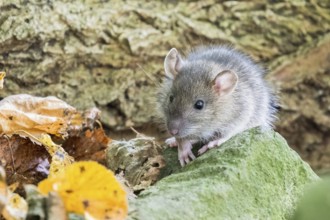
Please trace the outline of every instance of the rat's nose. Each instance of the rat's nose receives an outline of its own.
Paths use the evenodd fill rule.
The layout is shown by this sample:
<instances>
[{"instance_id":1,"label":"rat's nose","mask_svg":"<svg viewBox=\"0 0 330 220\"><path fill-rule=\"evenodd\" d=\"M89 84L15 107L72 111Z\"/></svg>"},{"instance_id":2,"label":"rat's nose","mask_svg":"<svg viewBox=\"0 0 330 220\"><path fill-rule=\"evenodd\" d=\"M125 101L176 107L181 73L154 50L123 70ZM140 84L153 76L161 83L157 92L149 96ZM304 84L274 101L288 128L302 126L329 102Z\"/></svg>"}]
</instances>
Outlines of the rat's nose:
<instances>
[{"instance_id":1,"label":"rat's nose","mask_svg":"<svg viewBox=\"0 0 330 220\"><path fill-rule=\"evenodd\" d=\"M169 122L168 125L168 129L171 135L178 135L181 125L181 120L173 120Z\"/></svg>"}]
</instances>

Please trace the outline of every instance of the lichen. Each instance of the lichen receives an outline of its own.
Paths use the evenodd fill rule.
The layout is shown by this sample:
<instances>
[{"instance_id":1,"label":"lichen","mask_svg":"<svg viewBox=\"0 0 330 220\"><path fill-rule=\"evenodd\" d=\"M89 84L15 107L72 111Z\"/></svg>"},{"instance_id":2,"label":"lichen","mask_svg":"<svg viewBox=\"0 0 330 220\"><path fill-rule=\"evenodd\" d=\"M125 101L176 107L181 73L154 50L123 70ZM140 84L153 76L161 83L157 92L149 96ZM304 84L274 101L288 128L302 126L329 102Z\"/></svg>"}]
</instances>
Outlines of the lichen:
<instances>
[{"instance_id":1,"label":"lichen","mask_svg":"<svg viewBox=\"0 0 330 220\"><path fill-rule=\"evenodd\" d=\"M234 137L220 147L209 151L175 173L164 178L143 192L137 199L131 202L131 219L233 219L286 219L291 216L298 200L302 196L304 186L319 179L309 166L289 147L284 139L279 134L272 131L262 132L257 129L252 129ZM178 165L177 161L173 162Z\"/></svg>"},{"instance_id":2,"label":"lichen","mask_svg":"<svg viewBox=\"0 0 330 220\"><path fill-rule=\"evenodd\" d=\"M106 155L107 167L113 171L117 173L123 172L125 178L128 182L134 191L139 191L143 190L156 182L160 177L160 170L165 166L165 162L163 157L161 154L163 148L154 141L154 138L145 136L140 136L136 138L128 141L112 141L109 145L106 151Z\"/></svg>"}]
</instances>

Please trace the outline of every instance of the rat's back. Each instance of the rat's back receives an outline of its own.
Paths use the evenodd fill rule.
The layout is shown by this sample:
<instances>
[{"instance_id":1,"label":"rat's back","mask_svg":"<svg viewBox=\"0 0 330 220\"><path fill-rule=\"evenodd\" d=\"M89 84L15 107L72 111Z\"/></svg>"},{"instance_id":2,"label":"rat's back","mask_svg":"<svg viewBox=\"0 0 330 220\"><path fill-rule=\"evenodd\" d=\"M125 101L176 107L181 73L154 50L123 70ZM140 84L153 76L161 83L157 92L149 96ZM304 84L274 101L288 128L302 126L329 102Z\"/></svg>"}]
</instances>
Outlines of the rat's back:
<instances>
[{"instance_id":1,"label":"rat's back","mask_svg":"<svg viewBox=\"0 0 330 220\"><path fill-rule=\"evenodd\" d=\"M201 68L212 65L216 69L221 69L214 72L219 72L223 70L229 70L236 73L238 77L238 85L236 91L235 98L237 101L236 111L238 116L242 113L251 115L247 124L248 128L256 126L271 127L275 117L277 102L277 100L270 86L264 78L265 72L263 68L262 68L253 61L251 57L230 47L224 46L207 46L205 47L200 47L192 51L186 58L186 65L194 66L197 68ZM247 117L241 116L240 117L247 119ZM193 71L196 72L204 72L202 71Z\"/></svg>"},{"instance_id":2,"label":"rat's back","mask_svg":"<svg viewBox=\"0 0 330 220\"><path fill-rule=\"evenodd\" d=\"M187 61L194 62L198 61L213 62L222 65L226 69L235 70L238 74L243 75L248 75L253 74L252 76L257 77L255 76L263 77L265 71L257 65L249 56L238 51L233 48L226 46L205 46L203 47L199 47L193 50L187 57Z\"/></svg>"},{"instance_id":3,"label":"rat's back","mask_svg":"<svg viewBox=\"0 0 330 220\"><path fill-rule=\"evenodd\" d=\"M259 126L266 128L271 127L275 117L277 102L277 100L270 86L264 78L265 72L263 68L262 68L253 61L251 57L230 47L224 46L207 46L194 49L186 58L184 66L188 66L195 71L189 71L189 77L199 79L199 76L193 76L206 71L201 70L210 66L215 70L213 73L209 72L211 79L217 73L225 70L229 70L237 74L238 78L237 87L234 92L234 96L236 101L235 106L232 110L237 113L232 115L238 120L231 120L233 127L239 127L244 124L240 122L247 121L243 129Z\"/></svg>"}]
</instances>

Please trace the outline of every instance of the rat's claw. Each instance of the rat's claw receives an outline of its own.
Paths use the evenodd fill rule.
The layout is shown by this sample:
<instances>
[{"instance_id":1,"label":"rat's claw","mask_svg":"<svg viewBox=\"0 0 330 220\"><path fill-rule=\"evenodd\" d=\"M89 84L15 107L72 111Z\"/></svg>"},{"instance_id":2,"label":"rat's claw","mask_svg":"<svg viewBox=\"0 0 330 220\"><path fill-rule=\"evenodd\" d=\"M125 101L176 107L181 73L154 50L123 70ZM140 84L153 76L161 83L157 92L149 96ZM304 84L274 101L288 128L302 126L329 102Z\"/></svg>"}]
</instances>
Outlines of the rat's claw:
<instances>
[{"instance_id":1,"label":"rat's claw","mask_svg":"<svg viewBox=\"0 0 330 220\"><path fill-rule=\"evenodd\" d=\"M179 160L182 167L183 167L190 162L189 159L188 155L184 154L184 152L179 152Z\"/></svg>"},{"instance_id":2,"label":"rat's claw","mask_svg":"<svg viewBox=\"0 0 330 220\"><path fill-rule=\"evenodd\" d=\"M179 159L181 167L184 167L185 165L185 163L183 159Z\"/></svg>"},{"instance_id":3,"label":"rat's claw","mask_svg":"<svg viewBox=\"0 0 330 220\"><path fill-rule=\"evenodd\" d=\"M208 149L210 149L218 145L219 140L215 140L210 142L207 144Z\"/></svg>"},{"instance_id":4,"label":"rat's claw","mask_svg":"<svg viewBox=\"0 0 330 220\"><path fill-rule=\"evenodd\" d=\"M175 137L172 137L167 139L166 138L165 143L171 147L177 147L178 145L177 141L176 141Z\"/></svg>"},{"instance_id":5,"label":"rat's claw","mask_svg":"<svg viewBox=\"0 0 330 220\"><path fill-rule=\"evenodd\" d=\"M203 147L198 150L198 155L201 155L210 149L220 145L224 142L224 139L216 139L218 140L211 141L207 144L203 146Z\"/></svg>"},{"instance_id":6,"label":"rat's claw","mask_svg":"<svg viewBox=\"0 0 330 220\"><path fill-rule=\"evenodd\" d=\"M183 167L190 162L189 155L190 157L190 153L189 152L185 153L182 152L182 154L179 153L179 160L182 167ZM194 154L193 157L195 157Z\"/></svg>"},{"instance_id":7,"label":"rat's claw","mask_svg":"<svg viewBox=\"0 0 330 220\"><path fill-rule=\"evenodd\" d=\"M216 140L217 141L212 141L205 145L201 148L198 150L198 155L202 155L203 154L210 149L216 146L217 146L218 141Z\"/></svg>"},{"instance_id":8,"label":"rat's claw","mask_svg":"<svg viewBox=\"0 0 330 220\"><path fill-rule=\"evenodd\" d=\"M183 141L179 147L178 149L178 153L179 159L181 166L183 166L196 158L192 152L192 150L191 152L192 147L191 143L188 141ZM191 157L191 160L190 159Z\"/></svg>"},{"instance_id":9,"label":"rat's claw","mask_svg":"<svg viewBox=\"0 0 330 220\"><path fill-rule=\"evenodd\" d=\"M189 156L192 160L196 159L196 158L192 152L191 150L189 153L188 151Z\"/></svg>"},{"instance_id":10,"label":"rat's claw","mask_svg":"<svg viewBox=\"0 0 330 220\"><path fill-rule=\"evenodd\" d=\"M198 155L202 155L203 154L209 149L208 146L209 145L204 145L203 147L198 150Z\"/></svg>"}]
</instances>

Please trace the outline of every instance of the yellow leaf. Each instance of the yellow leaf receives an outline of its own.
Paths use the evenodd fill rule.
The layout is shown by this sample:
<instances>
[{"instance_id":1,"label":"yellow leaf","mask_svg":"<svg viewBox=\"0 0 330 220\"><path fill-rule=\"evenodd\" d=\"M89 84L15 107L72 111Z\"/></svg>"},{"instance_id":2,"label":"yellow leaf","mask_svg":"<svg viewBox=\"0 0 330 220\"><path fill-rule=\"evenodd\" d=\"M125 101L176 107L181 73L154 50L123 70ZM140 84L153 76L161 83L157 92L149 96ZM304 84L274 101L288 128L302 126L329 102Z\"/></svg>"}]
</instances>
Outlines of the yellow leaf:
<instances>
[{"instance_id":1,"label":"yellow leaf","mask_svg":"<svg viewBox=\"0 0 330 220\"><path fill-rule=\"evenodd\" d=\"M52 191L57 192L59 196L63 199L65 207L68 212L74 212L78 214L84 214L87 219L104 219L108 217L112 219L125 219L127 212L127 204L126 193L115 177L114 174L103 166L95 162L90 161L88 162L77 162L66 167L63 172L53 177L48 178L39 183L38 188L41 193L46 194Z\"/></svg>"},{"instance_id":2,"label":"yellow leaf","mask_svg":"<svg viewBox=\"0 0 330 220\"><path fill-rule=\"evenodd\" d=\"M14 192L19 186L19 182L16 182L12 183L12 184L8 186L8 190L11 190L9 191Z\"/></svg>"},{"instance_id":3,"label":"yellow leaf","mask_svg":"<svg viewBox=\"0 0 330 220\"><path fill-rule=\"evenodd\" d=\"M0 166L0 213L1 213L3 209L7 202L7 186L5 178L6 178L5 171L3 168L3 167Z\"/></svg>"},{"instance_id":4,"label":"yellow leaf","mask_svg":"<svg viewBox=\"0 0 330 220\"><path fill-rule=\"evenodd\" d=\"M12 192L10 188L16 188L18 184L16 183L15 183L8 187L5 180L5 173L4 169L0 166L0 212L6 220L18 220L25 219L26 215L27 215L28 207L27 202L21 197L17 194Z\"/></svg>"},{"instance_id":5,"label":"yellow leaf","mask_svg":"<svg viewBox=\"0 0 330 220\"><path fill-rule=\"evenodd\" d=\"M8 197L8 201L2 213L6 220L22 220L26 218L27 213L28 209L28 205L26 201L16 193L9 192Z\"/></svg>"},{"instance_id":6,"label":"yellow leaf","mask_svg":"<svg viewBox=\"0 0 330 220\"><path fill-rule=\"evenodd\" d=\"M50 167L50 171L49 175L50 177L54 175L56 175L63 171L63 169L74 161L73 157L69 156L61 146L54 143L51 138L48 134L42 134L38 141L44 145L52 157L52 161Z\"/></svg>"},{"instance_id":7,"label":"yellow leaf","mask_svg":"<svg viewBox=\"0 0 330 220\"><path fill-rule=\"evenodd\" d=\"M4 88L3 87L4 78L6 75L6 73L5 72L1 72L0 70L0 89Z\"/></svg>"}]
</instances>

